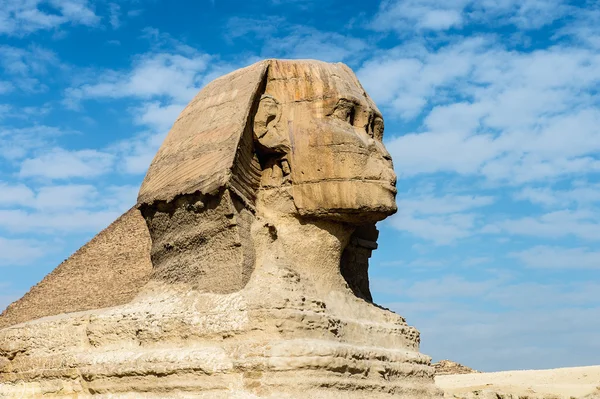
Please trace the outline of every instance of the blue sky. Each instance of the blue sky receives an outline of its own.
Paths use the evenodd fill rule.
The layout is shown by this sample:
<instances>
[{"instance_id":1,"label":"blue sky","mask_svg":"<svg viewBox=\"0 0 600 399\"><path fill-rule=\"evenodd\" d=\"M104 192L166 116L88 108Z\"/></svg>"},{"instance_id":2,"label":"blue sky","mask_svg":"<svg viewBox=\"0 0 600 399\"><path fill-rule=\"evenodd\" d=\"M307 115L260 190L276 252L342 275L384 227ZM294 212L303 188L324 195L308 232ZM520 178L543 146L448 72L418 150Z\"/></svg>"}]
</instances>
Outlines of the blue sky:
<instances>
[{"instance_id":1,"label":"blue sky","mask_svg":"<svg viewBox=\"0 0 600 399\"><path fill-rule=\"evenodd\" d=\"M422 331L422 350L437 360L446 357L484 371L600 364L600 96L600 6L596 1L528 0L386 0L382 1L318 0L208 1L0 0L0 310L23 294L63 260L133 204L145 170L178 113L203 85L220 75L263 58L311 58L348 63L382 110L386 121L386 141L399 176L398 213L381 224L380 248L372 258L371 277L375 300L401 314Z\"/></svg>"}]
</instances>

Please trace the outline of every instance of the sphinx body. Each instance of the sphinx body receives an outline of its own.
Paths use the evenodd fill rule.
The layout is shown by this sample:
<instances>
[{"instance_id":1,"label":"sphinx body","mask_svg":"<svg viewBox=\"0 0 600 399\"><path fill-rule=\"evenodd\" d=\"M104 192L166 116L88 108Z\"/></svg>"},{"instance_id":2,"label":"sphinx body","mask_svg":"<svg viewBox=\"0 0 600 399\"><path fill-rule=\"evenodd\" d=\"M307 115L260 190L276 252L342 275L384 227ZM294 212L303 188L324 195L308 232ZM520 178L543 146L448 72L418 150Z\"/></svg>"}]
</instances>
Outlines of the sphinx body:
<instances>
[{"instance_id":1,"label":"sphinx body","mask_svg":"<svg viewBox=\"0 0 600 399\"><path fill-rule=\"evenodd\" d=\"M430 358L419 352L419 333L400 316L373 304L368 281L368 260L377 240L376 222L395 212L395 178L390 157L382 144L383 118L348 66L311 61L266 60L217 79L204 88L180 115L153 161L140 190L137 207L129 216L140 239L150 267L132 274L125 295L117 291L96 310L81 299L80 309L68 308L69 313L46 312L45 317L0 329L0 397L49 398L424 398L442 397L434 385Z\"/></svg>"}]
</instances>

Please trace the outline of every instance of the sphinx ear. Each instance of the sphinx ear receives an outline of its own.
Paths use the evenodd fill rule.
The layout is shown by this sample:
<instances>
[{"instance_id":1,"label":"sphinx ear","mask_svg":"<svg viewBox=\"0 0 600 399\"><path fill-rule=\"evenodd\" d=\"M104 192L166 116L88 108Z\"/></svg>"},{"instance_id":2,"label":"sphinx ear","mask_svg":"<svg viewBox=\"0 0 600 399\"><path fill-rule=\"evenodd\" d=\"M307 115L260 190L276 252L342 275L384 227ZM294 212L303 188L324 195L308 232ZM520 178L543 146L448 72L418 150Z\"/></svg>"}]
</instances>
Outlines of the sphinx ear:
<instances>
[{"instance_id":1,"label":"sphinx ear","mask_svg":"<svg viewBox=\"0 0 600 399\"><path fill-rule=\"evenodd\" d=\"M254 138L260 145L264 151L272 153L285 153L289 152L289 140L286 135L281 132L278 125L281 115L281 104L273 97L269 95L263 95L260 100L257 111L254 118Z\"/></svg>"}]
</instances>

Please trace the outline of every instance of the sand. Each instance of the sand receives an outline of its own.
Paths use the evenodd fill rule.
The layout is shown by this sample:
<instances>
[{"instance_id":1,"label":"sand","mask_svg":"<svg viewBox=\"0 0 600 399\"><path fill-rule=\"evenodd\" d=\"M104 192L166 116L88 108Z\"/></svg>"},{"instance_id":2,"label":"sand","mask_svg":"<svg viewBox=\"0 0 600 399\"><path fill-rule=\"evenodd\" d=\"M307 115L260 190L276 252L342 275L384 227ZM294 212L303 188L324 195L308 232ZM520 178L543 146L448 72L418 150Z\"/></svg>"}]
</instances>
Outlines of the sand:
<instances>
[{"instance_id":1,"label":"sand","mask_svg":"<svg viewBox=\"0 0 600 399\"><path fill-rule=\"evenodd\" d=\"M534 370L512 371L455 375L445 375L435 376L436 384L445 391L447 397L467 398L478 397L499 397L489 395L484 391L488 391L502 395L500 397L513 398L526 397L530 399L537 398L600 398L600 366L565 368L545 370ZM478 396L473 394L474 391L482 391Z\"/></svg>"}]
</instances>

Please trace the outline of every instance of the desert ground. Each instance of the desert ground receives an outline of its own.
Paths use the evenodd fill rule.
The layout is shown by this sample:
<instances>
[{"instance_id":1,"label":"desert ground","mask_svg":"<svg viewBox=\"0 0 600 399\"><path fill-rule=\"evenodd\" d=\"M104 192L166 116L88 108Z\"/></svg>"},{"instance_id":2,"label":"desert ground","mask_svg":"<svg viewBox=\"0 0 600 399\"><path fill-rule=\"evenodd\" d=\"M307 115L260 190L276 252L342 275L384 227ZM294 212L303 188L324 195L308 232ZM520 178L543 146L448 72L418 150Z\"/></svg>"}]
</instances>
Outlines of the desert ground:
<instances>
[{"instance_id":1,"label":"desert ground","mask_svg":"<svg viewBox=\"0 0 600 399\"><path fill-rule=\"evenodd\" d=\"M435 377L436 384L445 391L445 398L532 399L567 399L578 398L593 399L600 398L600 366L584 367L564 368L544 370L532 370L461 374L439 375Z\"/></svg>"}]
</instances>

